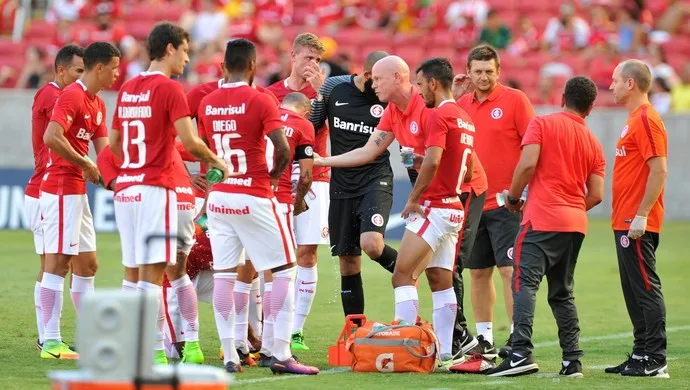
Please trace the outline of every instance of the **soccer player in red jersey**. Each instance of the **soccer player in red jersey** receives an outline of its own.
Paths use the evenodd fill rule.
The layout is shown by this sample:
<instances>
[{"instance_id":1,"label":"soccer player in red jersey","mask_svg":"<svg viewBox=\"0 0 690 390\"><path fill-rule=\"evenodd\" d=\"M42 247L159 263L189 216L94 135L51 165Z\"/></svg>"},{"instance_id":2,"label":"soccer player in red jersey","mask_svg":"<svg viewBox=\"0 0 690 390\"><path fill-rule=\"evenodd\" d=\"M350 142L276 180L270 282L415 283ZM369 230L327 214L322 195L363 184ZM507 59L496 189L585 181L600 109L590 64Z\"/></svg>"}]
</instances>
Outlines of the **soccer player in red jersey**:
<instances>
[{"instance_id":1,"label":"soccer player in red jersey","mask_svg":"<svg viewBox=\"0 0 690 390\"><path fill-rule=\"evenodd\" d=\"M471 181L471 155L473 151L474 127L469 117L454 101L451 90L453 75L452 67L446 59L434 58L424 62L416 71L417 85L427 107L436 107L427 118L425 143L426 149L417 180L402 213L407 222L393 276L395 299L395 319L415 323L418 312L418 298L415 283L415 273L418 268L425 267L432 291L433 303L433 324L441 345L440 358L442 367L448 367L453 364L452 341L457 305L455 293L452 287L452 271L457 257L458 237L464 218L463 206L460 199L462 183Z\"/></svg>"},{"instance_id":2,"label":"soccer player in red jersey","mask_svg":"<svg viewBox=\"0 0 690 390\"><path fill-rule=\"evenodd\" d=\"M112 85L117 78L120 53L112 44L97 41L84 50L84 63L85 71L81 79L67 87L60 95L54 107L51 119L42 138L49 149L47 168L40 187L40 202L45 252L45 267L41 285L41 297L45 343L41 353L41 358L54 359L73 359L79 356L61 342L60 321L63 303L64 279L72 262L73 271L72 298L78 309L80 296L93 290L95 273L97 268L95 232L86 194L86 182L99 183L99 173L96 165L87 157L90 139L99 153L108 143L105 121L106 109L104 102L96 93ZM72 257L81 253L73 262Z\"/></svg>"},{"instance_id":3,"label":"soccer player in red jersey","mask_svg":"<svg viewBox=\"0 0 690 390\"><path fill-rule=\"evenodd\" d=\"M181 233L178 224L178 199L175 190L180 183L175 178L180 176L181 160L175 148L175 135L179 136L186 149L200 160L221 170L227 177L227 165L208 149L194 131L184 93L180 84L170 79L171 75L180 75L188 61L188 34L181 28L169 23L159 23L149 34L147 45L151 64L148 71L126 82L118 95L111 135L112 151L122 162L115 190L115 215L120 234L124 266L131 269L138 268L138 275L127 275L123 285L143 291L154 292L160 299L164 270L168 264L176 264L176 237ZM160 303L157 343L154 347L156 364L167 364L164 346L164 309ZM183 301L195 307L181 307L193 339L197 331L195 323L196 298L187 290L189 296ZM187 353L195 356L194 361L204 361L196 343L190 340ZM179 289L191 289L188 278L180 278ZM184 229L194 229L191 218ZM188 202L190 210L194 206ZM183 253L187 248L180 248Z\"/></svg>"},{"instance_id":4,"label":"soccer player in red jersey","mask_svg":"<svg viewBox=\"0 0 690 390\"><path fill-rule=\"evenodd\" d=\"M612 76L613 80L610 88L613 92L615 103L624 105L629 114L616 147L612 187L612 227L614 232L622 290L633 329L634 342L632 356L620 365L607 368L605 372L627 376L637 376L669 378L667 360L666 311L660 278L656 270L656 255L664 214L663 196L667 173L668 138L666 129L661 117L648 100L648 94L652 80L651 72L646 64L638 60L628 60L618 65Z\"/></svg>"},{"instance_id":5,"label":"soccer player in red jersey","mask_svg":"<svg viewBox=\"0 0 690 390\"><path fill-rule=\"evenodd\" d=\"M520 143L534 112L527 96L521 91L504 86L498 81L501 69L499 56L496 50L490 46L482 45L471 50L467 62L467 74L455 76L458 81L469 80L474 88L474 93L454 90L454 96L459 96L458 105L469 114L477 128L475 151L481 162L486 174L488 190L483 212L478 225L473 249L464 266L470 269L471 287L471 300L478 334L486 341L486 348L495 354L493 336L493 311L496 295L493 279L493 271L496 266L503 282L503 295L508 316L513 323L511 279L513 274L513 246L520 224L520 213L511 213L504 207L499 207L495 195L509 187L514 169L520 157Z\"/></svg>"},{"instance_id":6,"label":"soccer player in red jersey","mask_svg":"<svg viewBox=\"0 0 690 390\"><path fill-rule=\"evenodd\" d=\"M290 150L278 109L269 97L250 87L256 72L256 47L244 38L227 42L224 65L229 73L226 83L203 99L200 106L199 134L212 145L229 164L232 177L213 186L207 202L208 223L214 260L214 311L220 339L225 353L224 361L227 372L242 372L234 342L233 289L244 249L258 272L270 270L273 278L273 288L270 300L271 316L275 323L270 369L275 373L317 374L319 369L299 364L290 354L290 334L294 312L295 286L295 255L285 219L274 196L273 188L278 185L281 173L288 166ZM265 136L269 137L275 148L274 168L269 172L265 156L266 145Z\"/></svg>"},{"instance_id":7,"label":"soccer player in red jersey","mask_svg":"<svg viewBox=\"0 0 690 390\"><path fill-rule=\"evenodd\" d=\"M34 301L38 331L37 348L40 350L44 341L44 325L42 315L42 308L40 296L42 276L44 269L45 262L43 232L41 221L40 203L39 199L41 182L45 173L48 157L48 150L43 141L43 137L51 117L54 106L61 90L68 86L80 78L84 71L83 59L84 53L83 48L73 45L67 45L59 50L55 58L54 66L56 75L54 81L47 84L36 92L32 109L32 143L34 158L34 172L25 189L25 214L34 237L35 251L41 257L40 269L34 289Z\"/></svg>"},{"instance_id":8,"label":"soccer player in red jersey","mask_svg":"<svg viewBox=\"0 0 690 390\"><path fill-rule=\"evenodd\" d=\"M313 280L312 270L317 264L317 251L318 245L330 245L328 223L329 201L329 167L319 167L312 170L312 188L306 199L307 211L295 217L294 233L297 245L297 261L300 269L298 279L303 280ZM318 93L325 80L325 74L320 70L319 66L324 50L323 44L314 34L304 33L297 36L294 41L291 55L292 59L292 69L289 77L268 87L280 101L289 93L295 91L301 92L310 99L324 100ZM316 129L314 152L321 156L327 156L328 126ZM300 172L293 166L293 178L300 177Z\"/></svg>"},{"instance_id":9,"label":"soccer player in red jersey","mask_svg":"<svg viewBox=\"0 0 690 390\"><path fill-rule=\"evenodd\" d=\"M580 359L583 353L579 345L579 322L573 294L575 268L588 223L587 211L601 202L604 191L605 160L601 144L586 126L585 119L592 111L597 94L597 87L588 77L577 76L567 81L562 98L563 112L535 117L530 123L522 140L522 155L514 173L510 189L503 191L506 207L511 213L523 210L523 201L519 198L529 182L530 194L524 208L521 225L515 244L515 268L512 285L514 301L514 330L511 342L512 350L501 364L486 373L490 376L511 376L532 374L539 370L533 355L532 332L537 291L545 275L548 285L548 301L557 323L563 362L559 375L567 377L583 377Z\"/></svg>"}]
</instances>

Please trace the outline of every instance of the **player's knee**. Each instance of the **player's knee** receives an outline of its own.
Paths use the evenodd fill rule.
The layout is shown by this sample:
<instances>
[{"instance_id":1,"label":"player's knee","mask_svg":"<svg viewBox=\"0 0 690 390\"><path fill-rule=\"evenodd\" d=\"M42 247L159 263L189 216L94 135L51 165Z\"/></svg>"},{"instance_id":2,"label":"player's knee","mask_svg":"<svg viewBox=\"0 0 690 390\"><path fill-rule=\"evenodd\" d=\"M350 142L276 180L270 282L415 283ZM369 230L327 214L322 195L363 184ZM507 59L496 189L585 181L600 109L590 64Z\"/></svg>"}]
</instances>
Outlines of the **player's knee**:
<instances>
[{"instance_id":1,"label":"player's knee","mask_svg":"<svg viewBox=\"0 0 690 390\"><path fill-rule=\"evenodd\" d=\"M375 259L380 257L384 249L385 244L382 237L375 237L363 235L360 241L360 247L370 258Z\"/></svg>"},{"instance_id":2,"label":"player's knee","mask_svg":"<svg viewBox=\"0 0 690 390\"><path fill-rule=\"evenodd\" d=\"M499 272L503 280L508 280L509 282L512 278L514 270L512 266L506 266L502 267L498 267Z\"/></svg>"},{"instance_id":3,"label":"player's knee","mask_svg":"<svg viewBox=\"0 0 690 390\"><path fill-rule=\"evenodd\" d=\"M452 275L451 271L441 268L435 267L426 269L426 274L429 285L431 290L435 292L438 291L442 291L452 287Z\"/></svg>"},{"instance_id":4,"label":"player's knee","mask_svg":"<svg viewBox=\"0 0 690 390\"><path fill-rule=\"evenodd\" d=\"M470 269L470 276L473 281L478 282L486 282L490 281L493 275L493 267L488 267L490 268L478 269Z\"/></svg>"},{"instance_id":5,"label":"player's knee","mask_svg":"<svg viewBox=\"0 0 690 390\"><path fill-rule=\"evenodd\" d=\"M315 245L300 245L297 249L297 261L300 266L309 268L315 266L317 263L317 251L318 247Z\"/></svg>"}]
</instances>

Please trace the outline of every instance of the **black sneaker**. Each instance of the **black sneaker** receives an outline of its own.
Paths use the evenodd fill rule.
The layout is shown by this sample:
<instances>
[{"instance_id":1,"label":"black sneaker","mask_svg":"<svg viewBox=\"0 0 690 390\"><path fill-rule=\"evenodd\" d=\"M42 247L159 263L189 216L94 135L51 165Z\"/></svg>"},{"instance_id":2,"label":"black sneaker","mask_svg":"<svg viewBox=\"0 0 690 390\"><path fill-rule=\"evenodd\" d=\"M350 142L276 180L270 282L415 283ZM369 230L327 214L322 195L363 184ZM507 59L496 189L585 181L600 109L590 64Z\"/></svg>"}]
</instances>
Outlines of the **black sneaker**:
<instances>
[{"instance_id":1,"label":"black sneaker","mask_svg":"<svg viewBox=\"0 0 690 390\"><path fill-rule=\"evenodd\" d=\"M231 373L240 373L244 372L244 370L241 364L237 363L232 363L234 362L230 361L229 362L225 364L225 368L226 372Z\"/></svg>"},{"instance_id":2,"label":"black sneaker","mask_svg":"<svg viewBox=\"0 0 690 390\"><path fill-rule=\"evenodd\" d=\"M487 340L484 339L483 335L477 336L478 345L469 352L474 353L481 354L485 359L490 360L496 359L498 355L495 346Z\"/></svg>"},{"instance_id":3,"label":"black sneaker","mask_svg":"<svg viewBox=\"0 0 690 390\"><path fill-rule=\"evenodd\" d=\"M473 336L467 329L465 329L460 339L461 353L462 356L469 353L479 345L478 339Z\"/></svg>"},{"instance_id":4,"label":"black sneaker","mask_svg":"<svg viewBox=\"0 0 690 390\"><path fill-rule=\"evenodd\" d=\"M512 332L506 342L505 346L500 348L498 352L498 356L503 359L506 359L512 350L512 334L513 336Z\"/></svg>"},{"instance_id":5,"label":"black sneaker","mask_svg":"<svg viewBox=\"0 0 690 390\"><path fill-rule=\"evenodd\" d=\"M625 369L620 372L622 376L651 377L668 379L670 377L666 360L662 360L646 356L645 358L634 364L628 364Z\"/></svg>"},{"instance_id":6,"label":"black sneaker","mask_svg":"<svg viewBox=\"0 0 690 390\"><path fill-rule=\"evenodd\" d=\"M579 360L575 360L569 362L568 366L563 365L558 375L574 378L579 378L583 377L582 365Z\"/></svg>"},{"instance_id":7,"label":"black sneaker","mask_svg":"<svg viewBox=\"0 0 690 390\"><path fill-rule=\"evenodd\" d=\"M623 362L620 364L616 366L605 368L605 373L614 374L620 374L629 364L633 364L640 361L642 359L634 359L631 354L626 353L627 359Z\"/></svg>"},{"instance_id":8,"label":"black sneaker","mask_svg":"<svg viewBox=\"0 0 690 390\"><path fill-rule=\"evenodd\" d=\"M268 356L262 353L259 354L260 357L258 362L258 366L267 368L270 367L271 357L272 356Z\"/></svg>"},{"instance_id":9,"label":"black sneaker","mask_svg":"<svg viewBox=\"0 0 690 390\"><path fill-rule=\"evenodd\" d=\"M535 373L540 369L536 363L532 354L522 357L515 352L511 352L506 359L505 359L496 367L486 372L486 375L491 377L514 376L526 375Z\"/></svg>"}]
</instances>

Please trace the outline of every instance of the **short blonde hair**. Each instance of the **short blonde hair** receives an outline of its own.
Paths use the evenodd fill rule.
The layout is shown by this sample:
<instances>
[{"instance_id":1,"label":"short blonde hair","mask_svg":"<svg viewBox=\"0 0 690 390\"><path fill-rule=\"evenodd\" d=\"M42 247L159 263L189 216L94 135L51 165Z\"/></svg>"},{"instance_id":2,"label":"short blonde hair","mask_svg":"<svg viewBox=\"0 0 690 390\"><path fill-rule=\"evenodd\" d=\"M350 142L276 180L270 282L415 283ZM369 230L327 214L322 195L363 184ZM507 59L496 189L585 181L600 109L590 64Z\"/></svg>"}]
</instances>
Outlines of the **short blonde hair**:
<instances>
[{"instance_id":1,"label":"short blonde hair","mask_svg":"<svg viewBox=\"0 0 690 390\"><path fill-rule=\"evenodd\" d=\"M310 33L303 33L298 35L295 39L293 43L293 51L297 51L300 47L305 47L313 49L319 52L319 54L323 54L325 50L324 46L320 39L314 34Z\"/></svg>"}]
</instances>

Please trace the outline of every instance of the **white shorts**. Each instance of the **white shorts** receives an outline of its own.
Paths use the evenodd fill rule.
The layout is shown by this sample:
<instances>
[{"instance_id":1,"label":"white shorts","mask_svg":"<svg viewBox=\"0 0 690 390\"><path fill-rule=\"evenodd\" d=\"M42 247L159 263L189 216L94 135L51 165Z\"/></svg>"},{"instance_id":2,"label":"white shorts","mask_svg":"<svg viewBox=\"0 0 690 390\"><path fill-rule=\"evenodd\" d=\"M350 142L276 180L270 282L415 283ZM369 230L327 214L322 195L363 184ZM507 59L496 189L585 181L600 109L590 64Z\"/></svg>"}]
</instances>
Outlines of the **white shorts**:
<instances>
[{"instance_id":1,"label":"white shorts","mask_svg":"<svg viewBox=\"0 0 690 390\"><path fill-rule=\"evenodd\" d=\"M34 240L35 250L37 254L42 255L44 254L44 245L42 223L41 218L40 199L25 195L24 200L24 210L26 219L29 227L33 234Z\"/></svg>"},{"instance_id":2,"label":"white shorts","mask_svg":"<svg viewBox=\"0 0 690 390\"><path fill-rule=\"evenodd\" d=\"M330 201L329 196L329 182L313 182L310 190L305 199L309 209L294 218L295 222L295 236L297 245L309 245L330 244L328 222L328 214Z\"/></svg>"},{"instance_id":3,"label":"white shorts","mask_svg":"<svg viewBox=\"0 0 690 390\"><path fill-rule=\"evenodd\" d=\"M464 210L437 208L425 208L426 218L417 214L411 214L406 221L406 229L418 235L428 243L434 253L431 260L427 268L443 268L453 271L458 249L458 235L462 228L464 219Z\"/></svg>"},{"instance_id":4,"label":"white shorts","mask_svg":"<svg viewBox=\"0 0 690 390\"><path fill-rule=\"evenodd\" d=\"M280 211L286 219L287 225L288 230L290 235L290 239L292 243L294 248L297 246L294 233L294 205L284 203L280 203L279 206Z\"/></svg>"},{"instance_id":5,"label":"white shorts","mask_svg":"<svg viewBox=\"0 0 690 390\"><path fill-rule=\"evenodd\" d=\"M194 220L196 215L195 206L190 203L177 203L177 224L178 228L177 235L177 249L183 252L188 256L195 241L195 231Z\"/></svg>"},{"instance_id":6,"label":"white shorts","mask_svg":"<svg viewBox=\"0 0 690 390\"><path fill-rule=\"evenodd\" d=\"M114 198L114 206L116 221L121 241L123 266L130 268L136 268L140 265L163 263L176 264L176 239L178 227L178 219L176 195L174 191L160 187L141 185L136 185L127 188L117 193Z\"/></svg>"},{"instance_id":7,"label":"white shorts","mask_svg":"<svg viewBox=\"0 0 690 390\"><path fill-rule=\"evenodd\" d=\"M290 240L290 235L284 215L280 211L278 202L275 198L267 199L244 194L219 192L215 191L209 195L207 207L208 225L215 270L223 270L237 267L243 260L243 249L246 249L246 257L250 259L255 268L259 272L272 269L295 262L294 247Z\"/></svg>"},{"instance_id":8,"label":"white shorts","mask_svg":"<svg viewBox=\"0 0 690 390\"><path fill-rule=\"evenodd\" d=\"M40 212L43 219L41 223L43 234L45 253L50 254L76 255L81 252L96 252L96 238L91 211L88 202L87 194L77 195L58 195L42 192L40 196Z\"/></svg>"}]
</instances>

